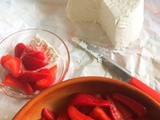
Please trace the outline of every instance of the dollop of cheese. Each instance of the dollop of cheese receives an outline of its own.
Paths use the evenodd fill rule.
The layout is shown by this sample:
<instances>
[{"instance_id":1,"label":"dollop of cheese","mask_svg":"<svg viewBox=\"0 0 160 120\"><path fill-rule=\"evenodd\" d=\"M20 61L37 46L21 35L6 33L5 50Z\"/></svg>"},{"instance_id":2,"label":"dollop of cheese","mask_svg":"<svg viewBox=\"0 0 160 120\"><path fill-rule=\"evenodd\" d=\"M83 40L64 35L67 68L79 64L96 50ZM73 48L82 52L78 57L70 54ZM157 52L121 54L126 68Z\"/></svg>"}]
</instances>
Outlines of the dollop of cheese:
<instances>
[{"instance_id":1,"label":"dollop of cheese","mask_svg":"<svg viewBox=\"0 0 160 120\"><path fill-rule=\"evenodd\" d=\"M55 64L56 64L58 57L58 55L56 51L53 47L54 46L52 46L45 40L41 37L40 36L38 33L36 36L34 36L30 43L30 45L32 49L44 52L47 56L47 58L50 64L54 63Z\"/></svg>"},{"instance_id":2,"label":"dollop of cheese","mask_svg":"<svg viewBox=\"0 0 160 120\"><path fill-rule=\"evenodd\" d=\"M144 0L68 0L67 9L67 15L70 20L74 22L81 22L85 21L90 22L96 22L100 24L107 35L114 48L119 49L119 48L128 47L132 41L136 40L139 36L143 25L144 18L143 14L144 8Z\"/></svg>"}]
</instances>

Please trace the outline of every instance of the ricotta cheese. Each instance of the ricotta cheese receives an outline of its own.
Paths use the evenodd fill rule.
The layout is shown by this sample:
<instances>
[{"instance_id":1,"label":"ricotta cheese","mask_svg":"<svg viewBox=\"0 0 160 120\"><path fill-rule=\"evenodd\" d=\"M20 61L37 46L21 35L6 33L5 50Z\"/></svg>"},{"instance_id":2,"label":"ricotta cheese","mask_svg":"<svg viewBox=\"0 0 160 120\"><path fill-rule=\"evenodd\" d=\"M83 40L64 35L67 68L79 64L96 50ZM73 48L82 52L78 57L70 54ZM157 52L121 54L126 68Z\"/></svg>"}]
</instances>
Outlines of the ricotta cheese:
<instances>
[{"instance_id":1,"label":"ricotta cheese","mask_svg":"<svg viewBox=\"0 0 160 120\"><path fill-rule=\"evenodd\" d=\"M136 40L139 36L143 25L144 16L143 18L144 4L144 0L68 0L67 9L67 15L70 20L74 22L84 22L82 21L90 22L96 22L100 24L107 35L114 48L119 49L119 48L128 47L132 41Z\"/></svg>"},{"instance_id":2,"label":"ricotta cheese","mask_svg":"<svg viewBox=\"0 0 160 120\"><path fill-rule=\"evenodd\" d=\"M37 34L38 35L34 36L30 43L31 48L35 50L42 51L47 55L48 60L46 60L50 62L48 63L56 63L58 58L58 55L56 51L47 41L42 38Z\"/></svg>"}]
</instances>

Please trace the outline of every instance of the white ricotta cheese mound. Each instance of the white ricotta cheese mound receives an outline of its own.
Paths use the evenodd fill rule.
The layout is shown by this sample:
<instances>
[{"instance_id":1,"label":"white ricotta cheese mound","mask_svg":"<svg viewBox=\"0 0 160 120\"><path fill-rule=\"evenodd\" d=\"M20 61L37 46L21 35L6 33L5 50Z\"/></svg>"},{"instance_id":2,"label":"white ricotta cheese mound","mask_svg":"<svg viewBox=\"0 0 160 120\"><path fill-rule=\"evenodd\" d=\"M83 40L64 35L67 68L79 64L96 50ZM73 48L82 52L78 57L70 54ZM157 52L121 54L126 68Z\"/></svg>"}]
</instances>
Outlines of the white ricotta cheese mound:
<instances>
[{"instance_id":1,"label":"white ricotta cheese mound","mask_svg":"<svg viewBox=\"0 0 160 120\"><path fill-rule=\"evenodd\" d=\"M116 49L126 47L128 47L132 41L136 40L139 36L143 25L144 15L143 17L144 5L144 0L68 0L67 11L67 15L70 20L74 22L84 22L82 21L91 22L96 22L100 24L106 33L110 41Z\"/></svg>"}]
</instances>

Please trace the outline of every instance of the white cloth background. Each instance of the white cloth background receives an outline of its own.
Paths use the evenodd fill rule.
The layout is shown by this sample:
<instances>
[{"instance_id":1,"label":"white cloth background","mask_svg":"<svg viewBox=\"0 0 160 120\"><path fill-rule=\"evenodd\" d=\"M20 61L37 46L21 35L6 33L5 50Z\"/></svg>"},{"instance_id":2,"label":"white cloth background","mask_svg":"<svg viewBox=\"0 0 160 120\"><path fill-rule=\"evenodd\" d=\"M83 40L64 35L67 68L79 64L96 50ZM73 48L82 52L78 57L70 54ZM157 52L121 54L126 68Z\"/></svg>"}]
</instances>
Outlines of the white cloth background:
<instances>
[{"instance_id":1,"label":"white cloth background","mask_svg":"<svg viewBox=\"0 0 160 120\"><path fill-rule=\"evenodd\" d=\"M69 21L66 16L66 11L65 11L67 0L0 0L0 41L10 34L18 30L30 28L34 27L46 29L51 31L55 33L61 37L65 41L68 46L69 50L71 54L71 64L69 73L65 79L74 77L95 75L99 76L103 76L112 77L105 69L101 64L97 62L94 58L83 51L73 44L70 40L72 36L79 36L87 39L89 43L99 46L105 47L106 37L104 32L98 24L88 23L81 23L77 24ZM145 0L145 16L144 27L141 35L139 39L132 44L130 48L125 49L117 51L115 50L102 49L104 53L130 71L132 75L136 76L142 80L146 84L150 86L160 92L160 28L160 0ZM17 112L28 100L16 99L7 96L0 92L0 120L8 120L12 119ZM1 46L0 51L2 51ZM95 41L91 40L95 39Z\"/></svg>"}]
</instances>

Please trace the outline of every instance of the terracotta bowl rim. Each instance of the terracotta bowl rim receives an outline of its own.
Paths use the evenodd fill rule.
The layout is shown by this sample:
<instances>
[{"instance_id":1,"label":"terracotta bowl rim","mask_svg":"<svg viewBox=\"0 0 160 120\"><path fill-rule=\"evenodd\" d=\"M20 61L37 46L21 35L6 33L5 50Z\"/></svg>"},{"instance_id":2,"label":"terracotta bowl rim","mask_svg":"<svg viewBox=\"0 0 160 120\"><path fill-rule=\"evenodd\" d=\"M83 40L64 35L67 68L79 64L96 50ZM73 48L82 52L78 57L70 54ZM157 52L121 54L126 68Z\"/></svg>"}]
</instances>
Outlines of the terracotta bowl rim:
<instances>
[{"instance_id":1,"label":"terracotta bowl rim","mask_svg":"<svg viewBox=\"0 0 160 120\"><path fill-rule=\"evenodd\" d=\"M37 95L25 104L17 113L14 118L15 119L24 112L26 112L26 110L30 107L28 106L32 106L32 104L36 103L39 99L45 97L46 95L56 91L59 89L62 89L64 87L79 83L92 82L103 82L108 83L119 84L123 85L128 88L126 89L132 89L130 90L135 91L147 98L151 102L157 106L159 106L160 108L160 104L155 100L145 93L137 88L129 84L116 79L105 77L89 76L85 77L81 77L68 79L67 80L50 87L50 88L47 89L43 91Z\"/></svg>"}]
</instances>

